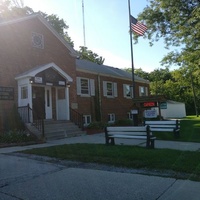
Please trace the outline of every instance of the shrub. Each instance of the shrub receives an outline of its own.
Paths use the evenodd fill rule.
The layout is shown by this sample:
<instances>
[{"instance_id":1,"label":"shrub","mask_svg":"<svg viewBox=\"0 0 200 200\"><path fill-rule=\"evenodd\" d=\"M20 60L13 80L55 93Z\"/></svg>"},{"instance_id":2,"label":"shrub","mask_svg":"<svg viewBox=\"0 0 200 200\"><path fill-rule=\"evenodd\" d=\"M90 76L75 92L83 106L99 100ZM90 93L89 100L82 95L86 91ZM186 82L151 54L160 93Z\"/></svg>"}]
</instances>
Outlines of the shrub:
<instances>
[{"instance_id":1,"label":"shrub","mask_svg":"<svg viewBox=\"0 0 200 200\"><path fill-rule=\"evenodd\" d=\"M26 142L33 141L36 139L33 136L27 133L25 132L27 131L20 131L14 130L16 131L9 131L4 133L0 135L0 143L17 143Z\"/></svg>"},{"instance_id":2,"label":"shrub","mask_svg":"<svg viewBox=\"0 0 200 200\"><path fill-rule=\"evenodd\" d=\"M118 120L112 125L117 126L133 126L133 121L129 119L120 119L122 120Z\"/></svg>"},{"instance_id":3,"label":"shrub","mask_svg":"<svg viewBox=\"0 0 200 200\"><path fill-rule=\"evenodd\" d=\"M89 129L103 130L106 126L107 124L103 122L92 122L86 127Z\"/></svg>"},{"instance_id":4,"label":"shrub","mask_svg":"<svg viewBox=\"0 0 200 200\"><path fill-rule=\"evenodd\" d=\"M10 113L8 113L8 114L5 121L5 126L4 126L6 131L8 132L9 131L21 130L25 130L25 126L23 122L22 121L17 109L16 105L14 105Z\"/></svg>"}]
</instances>

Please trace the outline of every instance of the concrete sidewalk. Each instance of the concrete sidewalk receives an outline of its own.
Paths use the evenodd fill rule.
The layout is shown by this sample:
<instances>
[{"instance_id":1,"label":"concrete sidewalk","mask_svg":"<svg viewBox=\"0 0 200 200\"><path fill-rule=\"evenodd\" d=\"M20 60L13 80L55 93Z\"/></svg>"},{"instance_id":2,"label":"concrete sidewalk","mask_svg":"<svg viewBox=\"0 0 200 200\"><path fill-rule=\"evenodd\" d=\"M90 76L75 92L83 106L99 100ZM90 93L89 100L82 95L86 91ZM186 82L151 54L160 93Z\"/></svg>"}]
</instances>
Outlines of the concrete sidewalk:
<instances>
[{"instance_id":1,"label":"concrete sidewalk","mask_svg":"<svg viewBox=\"0 0 200 200\"><path fill-rule=\"evenodd\" d=\"M48 141L45 143L41 144L37 144L25 146L20 146L10 147L0 148L0 154L3 153L10 153L18 151L22 151L28 149L38 148L54 146L59 145L67 144L82 143L105 144L105 138L104 133L98 133L100 134L88 135L84 135L75 137L67 138L56 140L52 140ZM155 143L155 148L160 149L164 148L181 150L186 151L200 151L200 143L183 142L169 141L156 140ZM144 140L124 139L115 139L115 143L118 145L133 145L144 146L145 148L145 144Z\"/></svg>"},{"instance_id":2,"label":"concrete sidewalk","mask_svg":"<svg viewBox=\"0 0 200 200\"><path fill-rule=\"evenodd\" d=\"M200 200L200 182L196 182L188 180L182 180L173 178L156 176L154 175L145 175L134 173L99 169L71 167L60 163L34 159L28 156L24 157L13 154L5 154L28 149L46 147L65 144L82 143L96 143L105 144L105 138L103 133L100 134L88 135L51 141L46 143L26 146L0 148L0 200L15 200L20 199L41 200L45 199L52 200L62 199L77 200L87 199L88 200L116 199L137 200L145 199L152 200L175 200ZM196 143L172 142L155 140L155 148L164 148L194 151L199 151L200 144ZM118 139L115 144L122 145L134 145L145 146L144 140L134 140Z\"/></svg>"}]
</instances>

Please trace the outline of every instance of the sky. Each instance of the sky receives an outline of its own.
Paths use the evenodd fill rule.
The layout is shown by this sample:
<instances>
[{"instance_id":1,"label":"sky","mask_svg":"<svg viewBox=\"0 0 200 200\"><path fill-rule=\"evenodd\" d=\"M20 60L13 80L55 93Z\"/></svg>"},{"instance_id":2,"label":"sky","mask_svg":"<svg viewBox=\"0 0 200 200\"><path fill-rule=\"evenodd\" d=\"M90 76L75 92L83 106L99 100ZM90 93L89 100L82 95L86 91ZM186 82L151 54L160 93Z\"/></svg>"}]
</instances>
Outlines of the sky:
<instances>
[{"instance_id":1,"label":"sky","mask_svg":"<svg viewBox=\"0 0 200 200\"><path fill-rule=\"evenodd\" d=\"M84 11L85 33L85 41L86 47L104 58L105 58L104 64L110 66L124 69L125 68L131 68L131 54L129 28L129 21L128 0L53 0L24 0L24 6L29 6L36 12L39 10L48 14L56 14L58 17L63 19L69 27L68 29L68 33L74 43L74 48L79 51L79 46L84 46L83 20L82 5L82 1L84 2ZM154 69L163 68L160 63L164 55L168 54L168 50L165 49L162 41L155 43L153 47L150 47L148 40L140 36L138 44L133 44L133 52L134 68L136 69L140 68L144 71L149 72L153 71ZM147 4L147 0L130 0L131 8L131 13L136 19L138 15L144 9Z\"/></svg>"}]
</instances>

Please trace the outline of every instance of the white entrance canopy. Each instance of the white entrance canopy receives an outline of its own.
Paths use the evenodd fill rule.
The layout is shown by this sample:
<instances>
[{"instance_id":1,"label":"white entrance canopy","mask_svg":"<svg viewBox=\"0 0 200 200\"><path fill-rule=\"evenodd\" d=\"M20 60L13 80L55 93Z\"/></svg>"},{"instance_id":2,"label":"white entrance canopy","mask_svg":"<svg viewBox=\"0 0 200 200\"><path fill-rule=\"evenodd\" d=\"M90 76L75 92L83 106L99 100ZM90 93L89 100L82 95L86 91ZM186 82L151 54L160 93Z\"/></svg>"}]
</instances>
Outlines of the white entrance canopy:
<instances>
[{"instance_id":1,"label":"white entrance canopy","mask_svg":"<svg viewBox=\"0 0 200 200\"><path fill-rule=\"evenodd\" d=\"M18 80L22 79L35 77L35 75L47 69L51 68L58 72L59 74L69 82L72 82L73 80L72 78L59 67L54 63L52 63L54 62L43 65L38 66L31 69L15 77L16 80Z\"/></svg>"}]
</instances>

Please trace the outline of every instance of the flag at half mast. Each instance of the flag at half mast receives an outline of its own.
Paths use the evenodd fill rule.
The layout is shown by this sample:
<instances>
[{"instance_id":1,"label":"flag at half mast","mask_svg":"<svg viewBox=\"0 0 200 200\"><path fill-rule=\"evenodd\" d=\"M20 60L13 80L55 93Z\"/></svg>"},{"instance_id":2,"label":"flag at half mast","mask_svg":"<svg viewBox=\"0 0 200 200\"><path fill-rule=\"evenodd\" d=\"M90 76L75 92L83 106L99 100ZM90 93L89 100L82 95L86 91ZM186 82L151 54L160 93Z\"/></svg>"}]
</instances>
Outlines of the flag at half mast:
<instances>
[{"instance_id":1,"label":"flag at half mast","mask_svg":"<svg viewBox=\"0 0 200 200\"><path fill-rule=\"evenodd\" d=\"M144 35L144 34L147 29L147 27L143 24L139 22L138 21L138 20L131 15L130 14L131 26L131 30L137 34L141 36Z\"/></svg>"}]
</instances>

